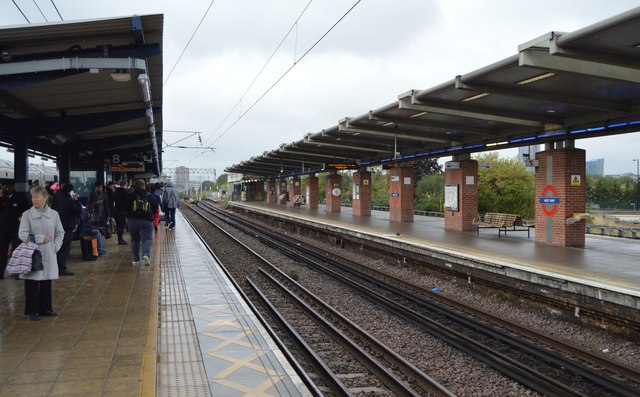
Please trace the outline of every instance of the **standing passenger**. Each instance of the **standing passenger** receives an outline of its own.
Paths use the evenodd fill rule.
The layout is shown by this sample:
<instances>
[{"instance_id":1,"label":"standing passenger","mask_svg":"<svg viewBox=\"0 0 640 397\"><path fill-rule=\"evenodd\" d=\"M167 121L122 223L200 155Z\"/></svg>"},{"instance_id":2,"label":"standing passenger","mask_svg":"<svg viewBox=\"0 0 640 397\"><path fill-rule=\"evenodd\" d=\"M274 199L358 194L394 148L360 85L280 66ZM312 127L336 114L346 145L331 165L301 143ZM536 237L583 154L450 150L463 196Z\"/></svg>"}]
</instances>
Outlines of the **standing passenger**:
<instances>
[{"instance_id":1,"label":"standing passenger","mask_svg":"<svg viewBox=\"0 0 640 397\"><path fill-rule=\"evenodd\" d=\"M173 183L169 181L166 186L162 196L163 209L165 214L165 219L166 227L171 230L175 228L175 212L178 207L179 199L177 194L175 191Z\"/></svg>"},{"instance_id":2,"label":"standing passenger","mask_svg":"<svg viewBox=\"0 0 640 397\"><path fill-rule=\"evenodd\" d=\"M37 321L42 316L57 316L52 306L52 280L57 279L59 275L58 270L56 252L61 248L64 237L64 231L58 213L50 208L47 204L48 194L45 188L40 186L36 186L31 189L31 198L33 205L30 209L24 212L21 219L19 230L20 241L27 242L31 233L35 236L35 241L38 245L38 249L42 254L43 265L44 269L39 271L34 271L20 276L25 282L25 312L32 321Z\"/></svg>"},{"instance_id":3,"label":"standing passenger","mask_svg":"<svg viewBox=\"0 0 640 397\"><path fill-rule=\"evenodd\" d=\"M159 183L155 183L157 184L150 185L149 188L152 195L153 195L157 202L159 207L161 206L161 197L159 193L157 192L160 190ZM157 232L160 219L160 208L154 213L154 231Z\"/></svg>"},{"instance_id":4,"label":"standing passenger","mask_svg":"<svg viewBox=\"0 0 640 397\"><path fill-rule=\"evenodd\" d=\"M118 242L119 245L125 245L128 243L124 239L124 233L126 226L127 218L127 214L128 206L127 208L128 182L125 180L120 180L115 190L114 195L114 204L115 210L114 215L116 223Z\"/></svg>"},{"instance_id":5,"label":"standing passenger","mask_svg":"<svg viewBox=\"0 0 640 397\"><path fill-rule=\"evenodd\" d=\"M144 180L139 179L134 182L134 191L127 196L127 206L128 210L127 214L129 222L128 225L131 237L132 261L132 265L138 265L143 262L148 267L151 262L151 250L154 228L153 223L156 211L158 210L158 204L153 195L146 190L146 184Z\"/></svg>"},{"instance_id":6,"label":"standing passenger","mask_svg":"<svg viewBox=\"0 0 640 397\"><path fill-rule=\"evenodd\" d=\"M55 197L50 208L58 212L65 233L62 246L57 253L57 261L60 276L70 276L75 274L67 269L67 261L73 239L73 235L78 225L80 216L82 212L82 208L77 197L73 192L73 186L67 183Z\"/></svg>"},{"instance_id":7,"label":"standing passenger","mask_svg":"<svg viewBox=\"0 0 640 397\"><path fill-rule=\"evenodd\" d=\"M87 206L90 204L94 204L94 210L92 213L92 221L97 227L104 228L106 225L106 223L110 216L109 209L109 200L107 195L104 191L104 186L101 182L96 182L94 190L91 193L87 202Z\"/></svg>"}]
</instances>

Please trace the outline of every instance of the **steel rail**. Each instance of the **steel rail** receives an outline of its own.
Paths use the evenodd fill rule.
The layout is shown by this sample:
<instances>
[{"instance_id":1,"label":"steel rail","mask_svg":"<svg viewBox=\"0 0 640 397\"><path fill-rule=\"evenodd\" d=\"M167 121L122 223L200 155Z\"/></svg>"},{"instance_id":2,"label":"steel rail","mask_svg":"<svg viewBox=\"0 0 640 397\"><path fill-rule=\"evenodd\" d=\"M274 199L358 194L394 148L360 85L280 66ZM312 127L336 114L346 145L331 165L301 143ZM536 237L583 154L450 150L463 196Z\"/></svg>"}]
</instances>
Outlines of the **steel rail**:
<instances>
[{"instance_id":1,"label":"steel rail","mask_svg":"<svg viewBox=\"0 0 640 397\"><path fill-rule=\"evenodd\" d=\"M312 347L307 344L304 339L284 317L264 294L249 277L246 277L247 282L262 304L268 310L270 315L277 323L280 329L286 334L289 339L311 364L319 377L320 376L330 390L338 396L348 396L352 394L349 390L315 352Z\"/></svg>"},{"instance_id":2,"label":"steel rail","mask_svg":"<svg viewBox=\"0 0 640 397\"><path fill-rule=\"evenodd\" d=\"M390 367L397 367L399 372L411 380L422 390L436 396L451 397L457 396L444 386L417 368L370 335L365 332L311 293L292 280L284 273L260 255L223 229L198 212L194 211L199 214L227 236L236 242L261 261L273 272L293 283L300 289L305 290L315 303L322 306L336 317L340 319L340 323L348 328L351 333L358 334L364 345L373 346L375 351L388 362ZM398 377L391 371L383 366L363 349L356 344L347 350L360 357L360 361L379 379L397 395L406 396L420 396L411 386ZM330 332L335 339L340 339L341 332L337 330ZM333 380L323 378L330 386ZM370 363L360 355L369 356ZM318 376L322 376L324 369L320 369ZM251 280L247 278L247 283L254 284ZM226 273L232 278L230 272L225 269ZM235 281L236 288L242 290ZM259 270L265 274L263 269ZM341 388L337 387L339 393Z\"/></svg>"},{"instance_id":3,"label":"steel rail","mask_svg":"<svg viewBox=\"0 0 640 397\"><path fill-rule=\"evenodd\" d=\"M368 346L377 355L384 358L391 367L395 367L401 373L416 383L423 391L431 393L437 396L444 396L453 397L455 394L392 350L383 343L336 310L306 288L293 280L283 272L276 268L272 268L276 276L292 285L300 292L295 295L289 290L271 274L267 273L263 268L259 271L286 293L291 294L292 298L298 300L300 295L304 295L306 300L319 307L324 311L329 313L333 320L330 321L338 324L361 341L361 345Z\"/></svg>"},{"instance_id":4,"label":"steel rail","mask_svg":"<svg viewBox=\"0 0 640 397\"><path fill-rule=\"evenodd\" d=\"M410 385L398 377L390 370L381 365L375 358L344 333L333 325L329 320L289 290L277 280L263 271L262 273L270 283L274 286L290 301L302 311L315 323L321 327L323 331L330 335L333 339L352 355L390 390L396 395L401 396L412 396L416 397L420 396Z\"/></svg>"},{"instance_id":5,"label":"steel rail","mask_svg":"<svg viewBox=\"0 0 640 397\"><path fill-rule=\"evenodd\" d=\"M622 396L634 396L638 394L638 390L626 384L583 365L579 365L572 361L554 354L546 350L531 345L515 338L508 338L522 350L543 358L546 362L553 362L557 365L569 368L576 373L602 387ZM638 378L633 378L634 370L598 356L592 355L558 341L554 343L548 337L543 342L551 345L568 353L597 364L602 363L604 368L621 373L627 376L631 375L632 380ZM309 256L315 256L324 261L328 260L327 255L320 254L311 250L302 255L298 255L294 251L289 254L296 256L298 260L307 260ZM267 234L272 234L267 230L262 228L261 233L250 232L261 239L265 239L272 244L272 242L262 235ZM525 333L528 337L539 338L531 330ZM420 304L424 304L428 301L410 297L406 299L418 299ZM474 309L474 315L484 315L479 311ZM293 247L297 250L303 249L298 244ZM496 338L505 339L501 332ZM249 223L243 220L244 228ZM378 285L382 284L377 280L373 280ZM561 394L570 392L565 389ZM469 320L465 318L461 321L468 322ZM470 326L479 327L477 323ZM280 237L274 235L274 238L281 239ZM461 318L456 313L454 317ZM250 224L252 228L258 226ZM383 287L389 289L387 284ZM406 295L403 290L399 292ZM463 307L462 310L470 311ZM516 328L511 329L517 332Z\"/></svg>"},{"instance_id":6,"label":"steel rail","mask_svg":"<svg viewBox=\"0 0 640 397\"><path fill-rule=\"evenodd\" d=\"M334 253L329 254L336 257L341 261L348 264L348 268L358 268L361 272L372 274L372 280L388 280L399 287L400 291L413 291L420 296L425 296L442 304L450 306L460 311L468 313L476 317L495 324L510 331L527 337L566 353L586 362L592 363L605 370L622 375L631 380L640 380L640 371L636 369L605 357L599 354L590 352L581 348L567 343L557 338L545 335L508 320L464 304L452 298L438 294L415 284L410 281L399 279L383 271L365 266Z\"/></svg>"}]
</instances>

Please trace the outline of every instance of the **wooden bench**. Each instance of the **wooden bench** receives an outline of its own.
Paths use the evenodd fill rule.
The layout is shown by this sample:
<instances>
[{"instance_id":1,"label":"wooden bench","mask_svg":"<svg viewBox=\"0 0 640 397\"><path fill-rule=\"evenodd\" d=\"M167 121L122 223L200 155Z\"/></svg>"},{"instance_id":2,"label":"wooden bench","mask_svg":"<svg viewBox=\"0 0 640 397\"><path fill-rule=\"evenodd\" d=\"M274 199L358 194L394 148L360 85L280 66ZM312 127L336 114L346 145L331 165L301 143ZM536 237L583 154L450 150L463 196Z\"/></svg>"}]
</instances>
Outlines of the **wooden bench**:
<instances>
[{"instance_id":1,"label":"wooden bench","mask_svg":"<svg viewBox=\"0 0 640 397\"><path fill-rule=\"evenodd\" d=\"M480 221L479 217L473 220L473 224L477 225L477 235L479 235L479 230L482 228L494 228L498 229L499 237L500 238L502 233L507 234L507 232L520 231L527 231L528 237L529 239L531 225L525 224L521 217L515 214L497 213L487 212Z\"/></svg>"}]
</instances>

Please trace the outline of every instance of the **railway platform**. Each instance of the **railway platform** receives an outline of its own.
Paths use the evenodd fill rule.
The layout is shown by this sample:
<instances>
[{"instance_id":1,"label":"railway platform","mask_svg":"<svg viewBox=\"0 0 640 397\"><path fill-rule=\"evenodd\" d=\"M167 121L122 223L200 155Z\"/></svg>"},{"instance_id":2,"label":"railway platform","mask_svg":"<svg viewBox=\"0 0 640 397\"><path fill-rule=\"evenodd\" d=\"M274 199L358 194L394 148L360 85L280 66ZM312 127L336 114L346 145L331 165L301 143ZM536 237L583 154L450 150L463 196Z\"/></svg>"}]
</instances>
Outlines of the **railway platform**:
<instances>
[{"instance_id":1,"label":"railway platform","mask_svg":"<svg viewBox=\"0 0 640 397\"><path fill-rule=\"evenodd\" d=\"M481 269L507 277L539 284L542 289L556 288L635 309L640 309L640 241L622 238L587 235L585 248L562 247L535 243L535 228L531 228L531 237L527 237L527 233L515 232L499 237L496 229L484 229L479 232L445 231L443 218L420 216L415 216L414 222L402 223L389 221L389 213L380 211L373 211L370 217L353 216L351 208L343 207L341 213L327 212L322 204L318 210L261 202L230 202L231 208L252 212L347 236L364 241L369 241L445 260L453 265Z\"/></svg>"},{"instance_id":2,"label":"railway platform","mask_svg":"<svg viewBox=\"0 0 640 397\"><path fill-rule=\"evenodd\" d=\"M194 235L179 212L175 231L159 230L154 241L151 266L132 265L130 247L117 245L116 239L105 240L108 254L93 262L82 261L78 242L74 242L68 268L76 274L53 282L53 301L58 317L42 317L40 321L31 321L24 314L24 282L7 278L0 281L0 397L86 396L305 396L310 394L268 334L218 266L214 258Z\"/></svg>"}]
</instances>

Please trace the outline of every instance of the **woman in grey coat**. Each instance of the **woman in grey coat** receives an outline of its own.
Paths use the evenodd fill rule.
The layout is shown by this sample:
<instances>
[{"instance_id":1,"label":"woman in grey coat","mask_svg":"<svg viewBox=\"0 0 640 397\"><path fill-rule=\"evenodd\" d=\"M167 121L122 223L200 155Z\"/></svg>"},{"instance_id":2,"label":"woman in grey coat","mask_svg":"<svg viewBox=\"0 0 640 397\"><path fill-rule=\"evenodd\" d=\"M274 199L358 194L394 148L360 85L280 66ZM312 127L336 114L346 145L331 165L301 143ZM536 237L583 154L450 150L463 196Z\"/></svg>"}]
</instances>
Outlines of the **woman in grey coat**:
<instances>
[{"instance_id":1,"label":"woman in grey coat","mask_svg":"<svg viewBox=\"0 0 640 397\"><path fill-rule=\"evenodd\" d=\"M45 187L37 186L30 190L33 206L22 214L18 235L23 242L27 242L30 234L34 234L38 249L42 254L44 270L31 272L20 277L25 280L25 314L29 315L31 320L36 321L42 316L58 316L52 307L52 280L59 278L56 253L62 245L65 233L58 214L47 205L48 195Z\"/></svg>"}]
</instances>

